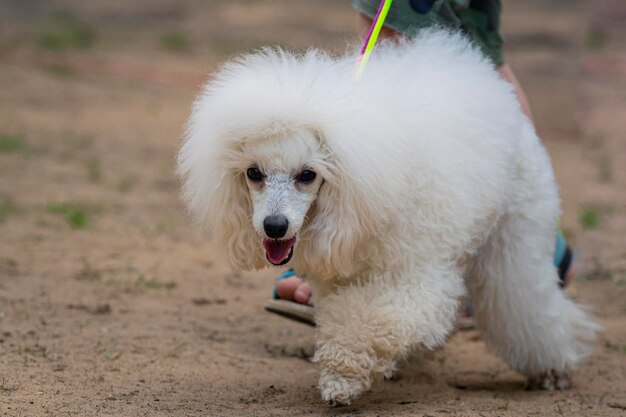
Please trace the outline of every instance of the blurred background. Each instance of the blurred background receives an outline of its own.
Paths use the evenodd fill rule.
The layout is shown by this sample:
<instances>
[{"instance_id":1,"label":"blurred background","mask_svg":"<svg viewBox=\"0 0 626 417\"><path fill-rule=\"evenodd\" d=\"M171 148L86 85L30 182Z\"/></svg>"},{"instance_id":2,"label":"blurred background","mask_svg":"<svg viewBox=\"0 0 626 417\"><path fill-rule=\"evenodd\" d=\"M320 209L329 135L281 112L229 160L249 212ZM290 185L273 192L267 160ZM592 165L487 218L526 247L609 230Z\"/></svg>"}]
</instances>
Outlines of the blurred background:
<instances>
[{"instance_id":1,"label":"blurred background","mask_svg":"<svg viewBox=\"0 0 626 417\"><path fill-rule=\"evenodd\" d=\"M578 254L576 280L569 294L589 304L606 329L593 356L576 379L573 390L555 393L524 392L522 378L489 353L475 331L457 333L445 349L412 362L398 380L381 384L355 406L328 410L319 399L316 367L305 359L311 353L313 329L262 312L277 271L238 274L213 254L211 243L192 226L179 199L179 182L174 173L176 154L192 101L203 81L230 55L268 44L302 50L313 46L340 52L357 45L357 18L348 0L186 0L81 1L77 0L0 0L0 416L152 415L450 415L625 415L626 399L626 3L622 0L503 0L507 58L528 94L539 133L552 156L563 200L562 227Z\"/></svg>"}]
</instances>

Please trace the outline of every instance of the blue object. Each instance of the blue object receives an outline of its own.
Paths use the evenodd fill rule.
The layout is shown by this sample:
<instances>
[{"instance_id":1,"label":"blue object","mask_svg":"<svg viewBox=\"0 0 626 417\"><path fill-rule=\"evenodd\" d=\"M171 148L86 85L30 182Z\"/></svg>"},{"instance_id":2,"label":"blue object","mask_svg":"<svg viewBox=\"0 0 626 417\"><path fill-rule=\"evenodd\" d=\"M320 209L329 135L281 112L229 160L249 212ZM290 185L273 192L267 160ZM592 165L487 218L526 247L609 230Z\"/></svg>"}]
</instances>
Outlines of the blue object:
<instances>
[{"instance_id":1,"label":"blue object","mask_svg":"<svg viewBox=\"0 0 626 417\"><path fill-rule=\"evenodd\" d=\"M424 14L428 13L431 9L436 1L437 0L410 0L409 2L412 9L416 11L417 13Z\"/></svg>"},{"instance_id":2,"label":"blue object","mask_svg":"<svg viewBox=\"0 0 626 417\"><path fill-rule=\"evenodd\" d=\"M560 228L557 229L556 244L553 262L556 267L559 267L566 253L567 249L567 244L564 236Z\"/></svg>"}]
</instances>

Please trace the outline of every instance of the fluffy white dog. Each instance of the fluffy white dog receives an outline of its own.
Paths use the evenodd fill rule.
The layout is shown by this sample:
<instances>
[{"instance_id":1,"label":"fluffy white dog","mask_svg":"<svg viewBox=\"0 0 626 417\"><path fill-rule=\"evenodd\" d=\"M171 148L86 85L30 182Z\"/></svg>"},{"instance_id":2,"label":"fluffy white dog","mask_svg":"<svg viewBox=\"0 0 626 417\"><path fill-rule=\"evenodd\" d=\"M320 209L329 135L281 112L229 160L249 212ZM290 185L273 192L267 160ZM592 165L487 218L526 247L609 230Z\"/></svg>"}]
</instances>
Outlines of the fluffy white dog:
<instances>
[{"instance_id":1,"label":"fluffy white dog","mask_svg":"<svg viewBox=\"0 0 626 417\"><path fill-rule=\"evenodd\" d=\"M598 325L557 287L557 271L552 262L559 199L550 162L529 120L523 114L511 86L497 75L491 64L460 35L428 30L412 41L384 44L377 50L360 81L351 81L356 54L336 58L314 50L300 56L278 50L265 50L228 62L197 98L179 159L179 170L184 179L184 199L197 218L211 227L218 246L237 269L258 269L270 264L293 266L313 287L318 331L315 359L321 366L320 389L325 402L346 404L368 389L377 376L390 376L403 358L416 348L432 349L442 345L453 328L460 297L469 289L477 320L489 345L516 370L544 389L566 388L570 374L589 353Z\"/></svg>"}]
</instances>

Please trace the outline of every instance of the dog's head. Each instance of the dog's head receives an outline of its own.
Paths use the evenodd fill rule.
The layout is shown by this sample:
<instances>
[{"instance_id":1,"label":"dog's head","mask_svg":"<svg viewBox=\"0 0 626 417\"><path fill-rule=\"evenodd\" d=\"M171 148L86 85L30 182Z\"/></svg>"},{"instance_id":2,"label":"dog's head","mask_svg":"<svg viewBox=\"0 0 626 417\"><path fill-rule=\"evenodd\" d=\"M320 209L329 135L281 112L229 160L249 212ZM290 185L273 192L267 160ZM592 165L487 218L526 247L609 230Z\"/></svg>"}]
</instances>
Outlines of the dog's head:
<instances>
[{"instance_id":1,"label":"dog's head","mask_svg":"<svg viewBox=\"0 0 626 417\"><path fill-rule=\"evenodd\" d=\"M243 145L232 166L245 181L245 190L241 190L252 203L251 225L258 235L258 244L263 247L267 261L274 265L283 265L289 262L293 255L295 245L301 237L302 228L308 220L307 216L312 212L311 207L316 200L325 178L329 176L328 164L319 142L313 133L302 130L277 137L260 139Z\"/></svg>"},{"instance_id":2,"label":"dog's head","mask_svg":"<svg viewBox=\"0 0 626 417\"><path fill-rule=\"evenodd\" d=\"M195 178L199 174L193 169L186 172L185 189L187 201L202 222L209 225L219 248L225 251L232 265L241 269L252 269L272 265L286 265L296 253L311 264L337 264L331 268L348 272L351 268L354 248L366 222L367 198L353 180L355 176L345 177L340 163L316 133L306 129L297 129L281 135L237 141L203 169L205 177Z\"/></svg>"},{"instance_id":3,"label":"dog's head","mask_svg":"<svg viewBox=\"0 0 626 417\"><path fill-rule=\"evenodd\" d=\"M179 169L184 181L184 197L193 214L213 231L218 248L224 251L233 266L240 269L255 269L270 265L284 265L294 259L328 275L347 275L353 272L358 242L367 237L375 236L388 222L391 190L386 181L381 181L379 165L384 162L389 167L389 156L369 153L363 141L385 140L384 136L372 131L370 120L362 115L362 109L345 103L345 93L329 82L335 72L331 59L312 53L300 58L278 52L253 55L229 65L211 82L196 102L179 160ZM341 64L345 77L338 86L348 83L352 63ZM323 79L319 71L328 72Z\"/></svg>"}]
</instances>

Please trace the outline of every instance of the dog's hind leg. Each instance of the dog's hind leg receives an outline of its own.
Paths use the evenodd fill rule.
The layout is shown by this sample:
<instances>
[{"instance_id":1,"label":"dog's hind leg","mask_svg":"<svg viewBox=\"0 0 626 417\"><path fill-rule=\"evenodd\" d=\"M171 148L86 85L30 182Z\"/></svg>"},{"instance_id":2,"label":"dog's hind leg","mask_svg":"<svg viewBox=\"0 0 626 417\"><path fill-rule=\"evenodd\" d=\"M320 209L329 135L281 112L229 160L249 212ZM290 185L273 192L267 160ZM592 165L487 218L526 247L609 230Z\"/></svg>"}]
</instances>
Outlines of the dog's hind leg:
<instances>
[{"instance_id":1,"label":"dog's hind leg","mask_svg":"<svg viewBox=\"0 0 626 417\"><path fill-rule=\"evenodd\" d=\"M496 230L469 265L468 282L478 324L483 331L488 344L516 370L527 376L531 386L547 389L568 387L571 373L591 351L591 345L599 328L581 307L567 297L558 285L558 274L552 260L555 237L555 220L558 209L557 191L552 189L547 177L543 188L531 190L518 199L513 209L503 216Z\"/></svg>"},{"instance_id":2,"label":"dog's hind leg","mask_svg":"<svg viewBox=\"0 0 626 417\"><path fill-rule=\"evenodd\" d=\"M348 404L359 395L370 388L373 380L376 376L390 377L396 369L396 361L405 358L413 348L419 346L431 349L441 345L453 327L460 298L465 291L464 286L455 265L432 265L423 266L400 275L375 277L365 284L342 287L335 293L316 301L317 308L316 319L318 330L317 347L314 360L321 364L320 388L323 399L327 402L335 404Z\"/></svg>"}]
</instances>

